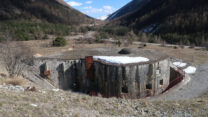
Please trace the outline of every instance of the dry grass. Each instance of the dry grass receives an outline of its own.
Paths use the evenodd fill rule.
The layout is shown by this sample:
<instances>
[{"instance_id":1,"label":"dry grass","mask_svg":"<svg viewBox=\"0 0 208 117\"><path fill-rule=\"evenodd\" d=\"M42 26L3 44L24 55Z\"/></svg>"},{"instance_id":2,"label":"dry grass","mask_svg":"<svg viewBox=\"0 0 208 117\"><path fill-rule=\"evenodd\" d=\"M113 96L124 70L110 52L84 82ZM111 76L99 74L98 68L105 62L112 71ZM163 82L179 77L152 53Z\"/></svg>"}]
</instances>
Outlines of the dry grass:
<instances>
[{"instance_id":1,"label":"dry grass","mask_svg":"<svg viewBox=\"0 0 208 117\"><path fill-rule=\"evenodd\" d=\"M109 43L105 44L75 44L75 41L70 39L71 38L70 36L66 37L65 37L67 41L68 44L64 47L50 47L50 45L52 41L55 37L51 35L49 40L35 40L23 42L24 44L25 45L29 47L33 50L34 54L38 53L44 56L44 55L48 55L57 53L59 52L68 51L69 48L72 48L72 46L75 46L75 50L76 48L80 49L79 48L85 49L90 48L107 47L106 48L116 47L116 45L114 44ZM193 48L181 48L177 47L177 49L173 48L174 47L169 47L157 45L149 45L146 47L142 49L151 49L163 52L172 57L184 60L184 61L195 64L202 64L206 62L208 62L208 52L206 51L201 50L197 50ZM138 48L138 43L137 45L135 44L131 45L130 44L129 48ZM44 46L41 45L48 45L48 47ZM122 44L121 48L124 47Z\"/></svg>"},{"instance_id":2,"label":"dry grass","mask_svg":"<svg viewBox=\"0 0 208 117\"><path fill-rule=\"evenodd\" d=\"M15 85L13 86L20 85L20 86L24 85L24 81L22 79L16 78L8 78L10 79L6 79L5 83L8 85Z\"/></svg>"},{"instance_id":3,"label":"dry grass","mask_svg":"<svg viewBox=\"0 0 208 117\"><path fill-rule=\"evenodd\" d=\"M175 49L170 47L164 47L153 45L149 46L145 49L152 49L160 51L170 56L171 57L181 59L184 61L191 63L195 65L196 64L202 64L208 62L208 51L201 50L197 50L193 48L179 48Z\"/></svg>"}]
</instances>

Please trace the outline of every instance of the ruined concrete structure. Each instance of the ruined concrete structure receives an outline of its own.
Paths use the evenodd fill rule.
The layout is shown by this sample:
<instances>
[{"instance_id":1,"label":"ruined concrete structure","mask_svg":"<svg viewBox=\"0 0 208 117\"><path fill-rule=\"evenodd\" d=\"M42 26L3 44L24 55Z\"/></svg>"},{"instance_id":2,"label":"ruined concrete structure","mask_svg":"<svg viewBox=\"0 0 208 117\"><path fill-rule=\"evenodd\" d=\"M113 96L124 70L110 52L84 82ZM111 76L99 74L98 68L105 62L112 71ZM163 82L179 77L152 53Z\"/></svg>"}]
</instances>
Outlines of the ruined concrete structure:
<instances>
[{"instance_id":1,"label":"ruined concrete structure","mask_svg":"<svg viewBox=\"0 0 208 117\"><path fill-rule=\"evenodd\" d=\"M47 81L55 87L60 89L78 91L86 93L90 93L91 91L102 94L103 97L116 97L137 98L141 98L143 97L157 95L161 93L168 87L170 80L170 66L169 57L159 52L148 50L135 49L131 49L131 53L127 55L121 55L117 53L121 50L119 49L106 49L103 53L95 52L100 50L98 49L95 51L81 56L88 56L87 60L92 59L86 63L85 58L81 57L76 59L58 58L39 58L35 60L33 68L38 72L38 78L46 79ZM101 55L106 56L112 55L117 56L140 56L148 58L149 60L148 62L144 62L128 64L116 64L108 63L104 61L100 60L93 60L91 56L95 55L97 56ZM99 49L102 51L104 49ZM65 55L66 53L62 54Z\"/></svg>"},{"instance_id":2,"label":"ruined concrete structure","mask_svg":"<svg viewBox=\"0 0 208 117\"><path fill-rule=\"evenodd\" d=\"M157 95L163 92L167 87L169 83L170 69L169 62L168 58L164 58L166 59L144 63L133 64L123 65L118 65L108 64L101 61L97 61L94 63L94 67L95 73L94 81L98 88L98 91L102 91L101 92L105 97L109 97L113 96L118 97L126 97L137 98L149 96Z\"/></svg>"}]
</instances>

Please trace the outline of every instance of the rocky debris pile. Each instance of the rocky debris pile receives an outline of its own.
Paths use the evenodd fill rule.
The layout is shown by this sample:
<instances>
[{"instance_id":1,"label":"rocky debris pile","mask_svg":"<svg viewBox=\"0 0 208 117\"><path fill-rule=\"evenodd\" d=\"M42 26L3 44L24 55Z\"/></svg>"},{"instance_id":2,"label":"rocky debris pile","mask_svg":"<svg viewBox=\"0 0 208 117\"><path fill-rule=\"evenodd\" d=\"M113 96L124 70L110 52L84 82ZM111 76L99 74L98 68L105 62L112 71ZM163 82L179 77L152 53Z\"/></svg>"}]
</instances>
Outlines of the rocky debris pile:
<instances>
[{"instance_id":1,"label":"rocky debris pile","mask_svg":"<svg viewBox=\"0 0 208 117\"><path fill-rule=\"evenodd\" d=\"M24 92L25 90L22 86L16 85L17 86L11 85L0 85L0 89L4 89L9 91L20 92Z\"/></svg>"},{"instance_id":2,"label":"rocky debris pile","mask_svg":"<svg viewBox=\"0 0 208 117\"><path fill-rule=\"evenodd\" d=\"M37 91L37 90L34 86L30 86L26 88L25 91Z\"/></svg>"}]
</instances>

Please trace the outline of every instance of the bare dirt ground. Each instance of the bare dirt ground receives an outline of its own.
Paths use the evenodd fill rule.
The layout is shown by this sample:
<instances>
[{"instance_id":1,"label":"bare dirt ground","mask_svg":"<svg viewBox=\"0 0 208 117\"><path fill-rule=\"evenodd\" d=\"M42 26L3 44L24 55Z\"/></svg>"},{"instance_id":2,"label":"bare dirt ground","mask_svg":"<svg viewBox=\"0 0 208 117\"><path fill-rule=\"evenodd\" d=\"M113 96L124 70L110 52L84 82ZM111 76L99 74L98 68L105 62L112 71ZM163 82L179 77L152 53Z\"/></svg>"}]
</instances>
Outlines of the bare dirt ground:
<instances>
[{"instance_id":1,"label":"bare dirt ground","mask_svg":"<svg viewBox=\"0 0 208 117\"><path fill-rule=\"evenodd\" d=\"M53 54L56 54L67 51L72 51L74 46L75 48L73 49L84 49L82 50L89 48L98 48L102 47L109 48L114 48L119 47L115 44L109 43L103 43L97 44L95 43L91 44L87 43L87 41L84 43L78 43L80 42L75 39L79 39L80 36L67 36L66 38L68 43L67 46L63 47L52 47L52 40L56 38L54 36L50 36L51 39L47 40L39 40L27 41L23 42L24 45L28 47L32 50L34 54L38 53L45 56ZM179 48L175 49L172 47L163 47L159 45L149 45L143 49L147 49L160 51L174 58L180 59L191 64L196 65L202 64L208 62L208 51L203 50L199 50L192 48L183 48L185 49ZM130 48L137 48L140 46L136 44L132 45L127 46ZM122 48L128 47L123 45L121 47ZM72 37L73 39L73 40L71 39ZM80 40L83 41L85 40Z\"/></svg>"},{"instance_id":2,"label":"bare dirt ground","mask_svg":"<svg viewBox=\"0 0 208 117\"><path fill-rule=\"evenodd\" d=\"M147 46L147 49L152 49L160 51L164 53L165 53L171 57L175 58L180 59L191 64L196 65L202 64L208 62L208 51L203 50L199 50L192 48L183 48L185 49L179 48L175 49L170 47L164 47L152 45L153 46Z\"/></svg>"}]
</instances>

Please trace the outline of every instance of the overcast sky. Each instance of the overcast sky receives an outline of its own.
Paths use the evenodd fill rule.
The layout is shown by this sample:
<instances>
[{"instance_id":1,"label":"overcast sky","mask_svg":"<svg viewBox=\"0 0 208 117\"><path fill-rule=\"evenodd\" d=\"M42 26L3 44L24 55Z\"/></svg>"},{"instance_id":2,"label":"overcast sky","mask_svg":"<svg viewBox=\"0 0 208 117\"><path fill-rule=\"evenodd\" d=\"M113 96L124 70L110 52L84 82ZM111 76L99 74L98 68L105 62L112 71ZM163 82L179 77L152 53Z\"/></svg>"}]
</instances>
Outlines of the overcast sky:
<instances>
[{"instance_id":1,"label":"overcast sky","mask_svg":"<svg viewBox=\"0 0 208 117\"><path fill-rule=\"evenodd\" d=\"M100 19L104 19L105 18L110 14L117 10L132 0L65 0L69 5L78 10L92 17Z\"/></svg>"}]
</instances>

